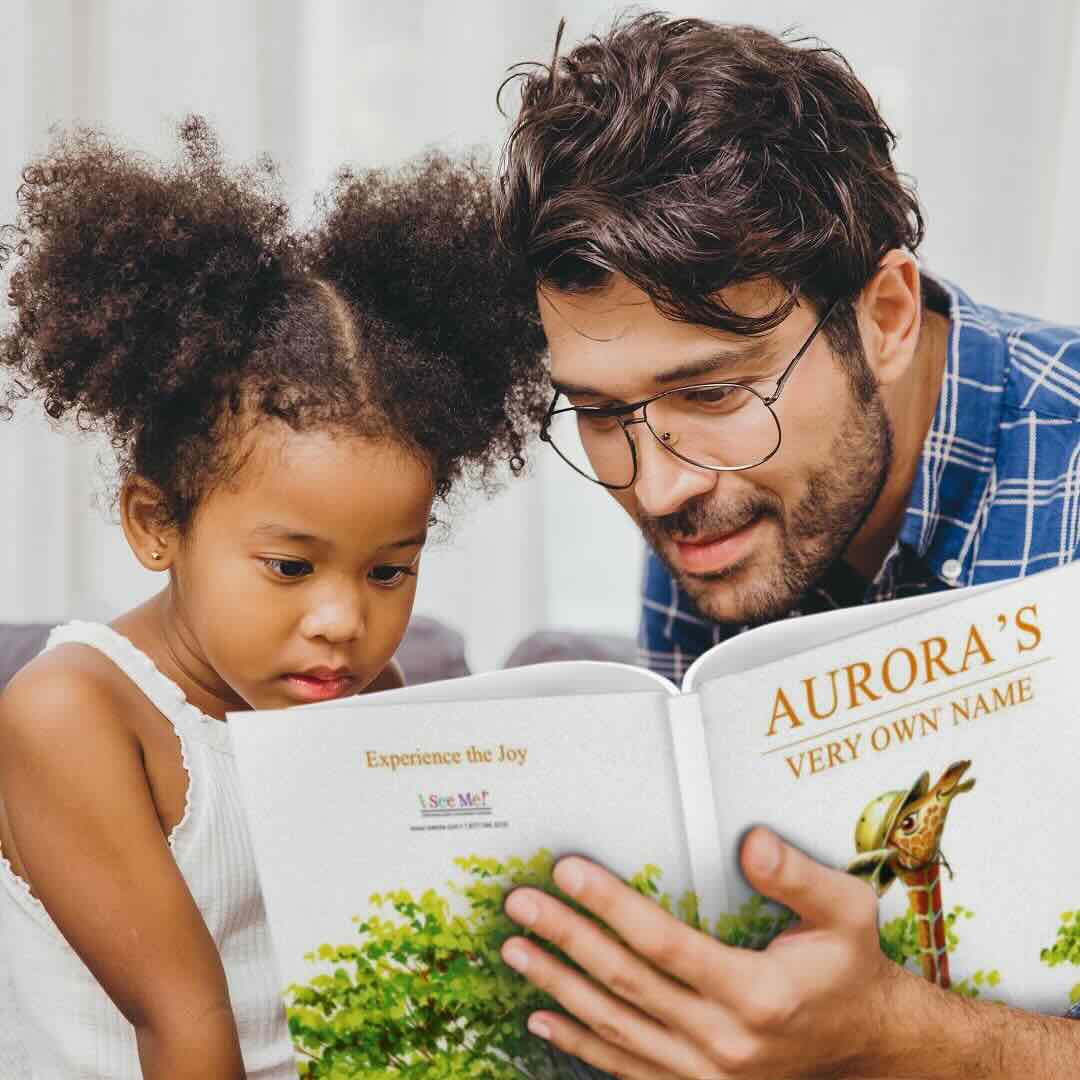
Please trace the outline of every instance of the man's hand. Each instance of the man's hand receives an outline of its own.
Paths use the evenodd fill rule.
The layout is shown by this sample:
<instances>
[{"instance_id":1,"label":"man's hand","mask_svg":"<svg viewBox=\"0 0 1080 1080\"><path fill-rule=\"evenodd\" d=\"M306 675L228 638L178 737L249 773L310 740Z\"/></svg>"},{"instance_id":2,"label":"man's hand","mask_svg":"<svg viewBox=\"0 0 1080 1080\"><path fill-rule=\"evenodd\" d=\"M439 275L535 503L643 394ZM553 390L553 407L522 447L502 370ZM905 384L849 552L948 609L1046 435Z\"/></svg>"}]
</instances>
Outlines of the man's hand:
<instances>
[{"instance_id":1,"label":"man's hand","mask_svg":"<svg viewBox=\"0 0 1080 1080\"><path fill-rule=\"evenodd\" d=\"M602 869L578 857L561 860L554 873L557 885L614 930L622 942L537 889L519 888L505 900L508 915L560 948L592 978L585 978L522 937L509 939L502 950L505 961L555 998L580 1023L554 1012L538 1012L529 1017L530 1030L593 1066L628 1080L831 1077L979 1077L1015 1075L1020 1066L1028 1076L1080 1075L1080 1033L1066 1022L1020 1013L998 1005L977 1005L945 992L886 960L879 947L876 899L868 886L850 875L820 865L764 829L754 829L743 844L742 866L753 888L795 910L801 922L760 952L728 947L688 927ZM1014 1042L1006 1055L1003 1032Z\"/></svg>"}]
</instances>

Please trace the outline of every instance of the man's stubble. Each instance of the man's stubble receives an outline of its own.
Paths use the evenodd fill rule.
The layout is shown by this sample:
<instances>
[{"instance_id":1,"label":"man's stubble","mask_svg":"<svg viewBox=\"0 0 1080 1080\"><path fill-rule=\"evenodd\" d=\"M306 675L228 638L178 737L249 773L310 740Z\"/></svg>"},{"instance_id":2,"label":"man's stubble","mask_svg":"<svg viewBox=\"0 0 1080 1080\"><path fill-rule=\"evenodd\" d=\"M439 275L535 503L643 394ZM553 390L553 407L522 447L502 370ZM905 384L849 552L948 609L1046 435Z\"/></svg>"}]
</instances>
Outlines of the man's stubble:
<instances>
[{"instance_id":1,"label":"man's stubble","mask_svg":"<svg viewBox=\"0 0 1080 1080\"><path fill-rule=\"evenodd\" d=\"M654 518L637 518L644 536L703 616L717 622L738 625L766 623L786 615L839 559L871 511L886 481L892 458L892 430L877 386L867 386L866 369L852 380L844 422L830 447L826 464L814 466L809 473L804 494L788 512L776 493L760 487L733 501L715 505L707 494L688 501L675 513ZM759 517L770 518L779 529L779 550L774 563L759 567L754 556L714 573L688 575L668 560L661 540L732 532Z\"/></svg>"}]
</instances>

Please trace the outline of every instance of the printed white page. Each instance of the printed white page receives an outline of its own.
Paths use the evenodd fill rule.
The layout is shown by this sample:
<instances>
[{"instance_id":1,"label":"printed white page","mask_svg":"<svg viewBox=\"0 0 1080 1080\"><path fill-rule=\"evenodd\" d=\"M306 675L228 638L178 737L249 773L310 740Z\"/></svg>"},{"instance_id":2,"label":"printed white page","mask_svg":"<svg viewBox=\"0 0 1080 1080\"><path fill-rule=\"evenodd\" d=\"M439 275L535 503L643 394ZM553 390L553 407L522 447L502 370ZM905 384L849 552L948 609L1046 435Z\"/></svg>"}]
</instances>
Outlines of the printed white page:
<instances>
[{"instance_id":1,"label":"printed white page","mask_svg":"<svg viewBox=\"0 0 1080 1080\"><path fill-rule=\"evenodd\" d=\"M230 728L271 930L285 986L306 983L328 967L304 959L321 945L360 944L354 917L394 913L371 905L372 894L405 889L417 897L432 888L456 905L454 889L469 880L453 859L466 856L527 859L543 848L555 854L586 852L626 878L653 864L663 872L658 885L676 901L692 886L670 740L666 697L634 694L588 695L545 700L445 702L325 710L293 709L230 715Z\"/></svg>"},{"instance_id":2,"label":"printed white page","mask_svg":"<svg viewBox=\"0 0 1080 1080\"><path fill-rule=\"evenodd\" d=\"M956 590L948 590L895 600L882 604L868 604L816 614L812 616L784 619L749 630L712 648L697 658L684 675L683 691L694 691L710 679L738 673L778 661L813 647L822 646L919 612L932 610L983 590L993 589L1007 583L1003 582Z\"/></svg>"},{"instance_id":3,"label":"printed white page","mask_svg":"<svg viewBox=\"0 0 1080 1080\"><path fill-rule=\"evenodd\" d=\"M953 986L964 980L990 999L1050 1013L1065 1012L1073 986L1080 988L1080 968L1066 962L1052 967L1039 959L1055 942L1063 914L1080 910L1080 848L1076 837L1075 792L1080 749L1080 707L1075 649L1080 637L1080 565L1034 575L987 591L969 591L953 605L919 613L859 635L702 686L701 695L716 799L724 877L735 904L749 893L735 860L739 841L751 825L766 824L826 864L846 869L856 856L856 824L893 791L907 796L924 771L931 789L956 763L969 762L958 783L976 782L950 798L937 849L951 868L939 867L942 910L960 913L950 927L957 939L948 959ZM906 827L920 832L930 807L910 819L907 810L892 823L891 839L864 825L863 840L894 851ZM882 925L904 918L912 892L901 878L894 879L881 896Z\"/></svg>"}]
</instances>

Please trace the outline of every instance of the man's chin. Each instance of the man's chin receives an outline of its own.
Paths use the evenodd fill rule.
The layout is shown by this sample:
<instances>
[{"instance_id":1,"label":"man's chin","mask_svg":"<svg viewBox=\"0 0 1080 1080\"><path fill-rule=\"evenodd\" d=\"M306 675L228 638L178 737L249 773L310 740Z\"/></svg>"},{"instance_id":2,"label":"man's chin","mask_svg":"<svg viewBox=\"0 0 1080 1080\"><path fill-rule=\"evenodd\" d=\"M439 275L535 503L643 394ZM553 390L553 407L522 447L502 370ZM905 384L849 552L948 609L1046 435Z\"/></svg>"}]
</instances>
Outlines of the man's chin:
<instances>
[{"instance_id":1,"label":"man's chin","mask_svg":"<svg viewBox=\"0 0 1080 1080\"><path fill-rule=\"evenodd\" d=\"M690 597L701 616L718 623L741 626L747 624L746 609L754 605L747 605L747 593L754 591L754 580L761 577L761 550L752 550L745 553L736 561L726 565L699 572L693 572L681 566L674 542L665 537L662 541L652 540L654 549L681 590Z\"/></svg>"},{"instance_id":2,"label":"man's chin","mask_svg":"<svg viewBox=\"0 0 1080 1080\"><path fill-rule=\"evenodd\" d=\"M757 625L773 621L786 615L796 604L798 598L789 594L782 583L770 582L767 575L753 565L757 561L749 557L745 562L705 575L694 575L673 571L677 583L690 598L701 615L717 624L741 627Z\"/></svg>"},{"instance_id":3,"label":"man's chin","mask_svg":"<svg viewBox=\"0 0 1080 1080\"><path fill-rule=\"evenodd\" d=\"M704 582L684 579L679 582L682 589L691 599L700 615L719 625L742 626L747 625L747 620L741 616L742 606L739 602L734 590L729 583Z\"/></svg>"}]
</instances>

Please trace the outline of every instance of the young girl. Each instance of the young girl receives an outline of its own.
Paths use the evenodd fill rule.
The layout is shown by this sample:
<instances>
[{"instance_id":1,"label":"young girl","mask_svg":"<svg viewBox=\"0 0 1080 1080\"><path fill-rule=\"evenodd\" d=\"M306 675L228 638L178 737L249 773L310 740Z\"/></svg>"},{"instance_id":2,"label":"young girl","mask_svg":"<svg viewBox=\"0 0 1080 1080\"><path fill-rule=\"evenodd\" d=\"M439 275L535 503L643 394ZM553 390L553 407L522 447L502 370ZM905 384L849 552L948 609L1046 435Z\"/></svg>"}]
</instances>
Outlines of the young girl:
<instances>
[{"instance_id":1,"label":"young girl","mask_svg":"<svg viewBox=\"0 0 1080 1080\"><path fill-rule=\"evenodd\" d=\"M120 520L135 558L165 579L158 595L106 625L76 621L54 631L44 652L12 681L0 702L0 921L29 1075L45 1078L286 1078L295 1072L224 720L227 710L282 707L400 684L393 658L409 617L432 504L460 474L521 452L521 431L540 407L541 334L493 241L484 172L435 156L401 174L341 175L322 226L304 237L288 234L286 207L271 195L263 173L228 171L204 122L190 119L180 130L186 153L178 167L158 168L89 133L62 141L24 173L18 222L5 241L18 258L9 288L16 319L0 339L0 360L12 379L8 401L36 392L49 415L104 427L120 455Z\"/></svg>"}]
</instances>

